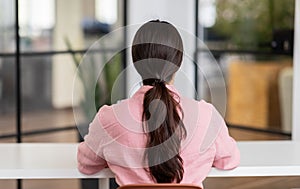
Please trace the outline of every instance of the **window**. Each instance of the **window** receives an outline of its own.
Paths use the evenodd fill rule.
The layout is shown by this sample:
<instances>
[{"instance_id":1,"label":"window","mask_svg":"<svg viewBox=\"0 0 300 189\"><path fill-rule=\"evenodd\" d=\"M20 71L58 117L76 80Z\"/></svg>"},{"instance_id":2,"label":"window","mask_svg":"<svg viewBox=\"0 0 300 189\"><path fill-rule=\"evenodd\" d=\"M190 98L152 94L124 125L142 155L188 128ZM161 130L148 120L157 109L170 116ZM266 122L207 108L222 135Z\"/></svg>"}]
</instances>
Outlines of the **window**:
<instances>
[{"instance_id":1,"label":"window","mask_svg":"<svg viewBox=\"0 0 300 189\"><path fill-rule=\"evenodd\" d=\"M256 129L261 131L272 132L288 136L292 128L292 101L293 51L294 19L295 4L295 0L289 0L284 2L276 0L265 0L259 1L251 0L247 0L242 3L236 0L225 1L217 0L199 0L199 35L208 47L222 70L226 82L227 98L227 103L225 119L229 125L235 128ZM207 86L207 79L215 79L212 71L209 78L203 78L200 82L200 90L203 98L210 101L210 87L217 88L218 84L215 86ZM200 48L199 54L201 63L201 58L204 53Z\"/></svg>"},{"instance_id":2,"label":"window","mask_svg":"<svg viewBox=\"0 0 300 189\"><path fill-rule=\"evenodd\" d=\"M103 23L112 24L116 23L117 19L117 12L118 14L117 7L117 0L96 0L96 7L95 5L96 13L96 17L99 21Z\"/></svg>"},{"instance_id":3,"label":"window","mask_svg":"<svg viewBox=\"0 0 300 189\"><path fill-rule=\"evenodd\" d=\"M18 7L15 11L15 1L11 0L0 0L0 47L0 143L13 142L17 142L17 137L21 136L22 142L78 142L80 139L74 118L72 107L72 90L74 74L76 70L76 66L73 55L80 57L85 53L90 46L104 34L111 31L110 27L101 28L91 32L87 31L84 24L85 18L92 16L94 20L96 16L94 9L96 1L76 0L71 2L67 0L18 0ZM47 181L23 180L23 189L30 188L34 186L52 188L63 188L67 185L72 188L80 188L79 180L74 179L70 180ZM123 64L122 56L118 56L115 64L110 69L115 73L120 72ZM21 104L17 107L16 97L17 93L16 86L16 79L18 78L21 83ZM4 185L10 189L18 188L15 181L11 180L0 180L0 185ZM94 52L99 58L103 57L111 52L104 51L109 47L105 46L101 46L101 51ZM20 55L17 54L15 28L19 27L19 49ZM17 77L16 63L17 58L20 58L21 72ZM21 110L21 124L17 125L16 115L18 111L16 110ZM117 47L122 43L123 37L119 36L118 40L114 41L113 46ZM115 27L119 27L124 24L115 17L114 16ZM16 23L15 14L18 10L20 23ZM21 133L17 132L16 126L21 126ZM113 11L118 11L117 7L114 7Z\"/></svg>"}]
</instances>

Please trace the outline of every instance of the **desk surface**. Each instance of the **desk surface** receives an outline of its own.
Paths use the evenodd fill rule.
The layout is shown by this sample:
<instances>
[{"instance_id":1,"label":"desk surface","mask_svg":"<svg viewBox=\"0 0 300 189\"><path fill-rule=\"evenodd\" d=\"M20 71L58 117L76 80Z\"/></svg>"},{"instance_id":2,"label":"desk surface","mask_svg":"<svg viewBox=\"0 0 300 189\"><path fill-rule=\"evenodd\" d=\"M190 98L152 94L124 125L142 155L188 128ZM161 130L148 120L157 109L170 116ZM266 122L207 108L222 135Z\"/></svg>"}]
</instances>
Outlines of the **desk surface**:
<instances>
[{"instance_id":1,"label":"desk surface","mask_svg":"<svg viewBox=\"0 0 300 189\"><path fill-rule=\"evenodd\" d=\"M76 167L76 160L77 144L63 143L24 143L22 144L0 144L0 149L1 153L0 158L0 179L44 179L67 178L109 178L114 177L113 173L108 169L103 170L96 174L91 176L84 175L79 172ZM223 171L213 168L209 175L211 177L224 177L255 176L300 176L300 142L284 141L258 141L256 142L237 142L241 152L241 165L236 169L228 171Z\"/></svg>"}]
</instances>

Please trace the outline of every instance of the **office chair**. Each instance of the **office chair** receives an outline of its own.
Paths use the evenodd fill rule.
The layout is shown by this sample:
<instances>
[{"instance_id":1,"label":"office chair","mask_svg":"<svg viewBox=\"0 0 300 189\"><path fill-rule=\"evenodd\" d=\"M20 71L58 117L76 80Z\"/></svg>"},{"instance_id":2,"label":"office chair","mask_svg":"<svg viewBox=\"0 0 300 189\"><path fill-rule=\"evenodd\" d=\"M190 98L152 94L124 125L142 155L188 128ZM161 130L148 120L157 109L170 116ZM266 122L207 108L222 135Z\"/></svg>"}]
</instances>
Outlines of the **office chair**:
<instances>
[{"instance_id":1,"label":"office chair","mask_svg":"<svg viewBox=\"0 0 300 189\"><path fill-rule=\"evenodd\" d=\"M127 184L129 185L124 185L117 188L119 189L203 189L200 187L195 185L189 184Z\"/></svg>"}]
</instances>

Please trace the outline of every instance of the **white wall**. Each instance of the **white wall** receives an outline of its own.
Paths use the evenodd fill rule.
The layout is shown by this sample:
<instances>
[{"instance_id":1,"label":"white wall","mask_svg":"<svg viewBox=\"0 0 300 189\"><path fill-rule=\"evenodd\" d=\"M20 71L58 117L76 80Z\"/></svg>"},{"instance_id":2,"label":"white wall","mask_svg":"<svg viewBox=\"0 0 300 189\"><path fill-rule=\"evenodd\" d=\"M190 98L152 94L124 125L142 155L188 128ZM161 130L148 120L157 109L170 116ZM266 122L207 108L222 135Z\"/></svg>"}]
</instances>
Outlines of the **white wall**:
<instances>
[{"instance_id":1,"label":"white wall","mask_svg":"<svg viewBox=\"0 0 300 189\"><path fill-rule=\"evenodd\" d=\"M157 19L164 20L169 22L176 26L180 33L183 39L184 45L184 50L187 56L185 56L183 62L182 67L176 76L175 81L175 85L179 92L184 95L193 98L194 96L194 67L190 59L193 58L193 54L195 50L194 38L195 28L195 0L150 0L128 0L128 25L136 25L132 27L131 26L127 36L128 46L132 43L133 36L139 27L144 23L150 20ZM127 96L131 96L136 89L138 88L137 83L140 79L137 73L134 69L132 65L132 61L131 57L130 50L127 51L128 62L127 63L129 67L127 74ZM187 58L188 55L191 58Z\"/></svg>"},{"instance_id":2,"label":"white wall","mask_svg":"<svg viewBox=\"0 0 300 189\"><path fill-rule=\"evenodd\" d=\"M295 140L300 141L300 118L297 116L300 116L300 2L299 0L295 0L296 5L295 6L295 11L294 40L294 61L293 68L294 66L293 95L293 122L292 139Z\"/></svg>"},{"instance_id":3,"label":"white wall","mask_svg":"<svg viewBox=\"0 0 300 189\"><path fill-rule=\"evenodd\" d=\"M81 0L56 0L56 23L54 31L54 37L53 41L55 49L62 50L67 49L65 40L63 39L67 36L70 41L73 49L82 49L84 46L83 35L80 24L81 18L82 18L81 13L82 7ZM72 57L68 55L53 56L52 83L52 103L55 108L63 108L72 106L72 98L73 84L74 74L76 70Z\"/></svg>"}]
</instances>

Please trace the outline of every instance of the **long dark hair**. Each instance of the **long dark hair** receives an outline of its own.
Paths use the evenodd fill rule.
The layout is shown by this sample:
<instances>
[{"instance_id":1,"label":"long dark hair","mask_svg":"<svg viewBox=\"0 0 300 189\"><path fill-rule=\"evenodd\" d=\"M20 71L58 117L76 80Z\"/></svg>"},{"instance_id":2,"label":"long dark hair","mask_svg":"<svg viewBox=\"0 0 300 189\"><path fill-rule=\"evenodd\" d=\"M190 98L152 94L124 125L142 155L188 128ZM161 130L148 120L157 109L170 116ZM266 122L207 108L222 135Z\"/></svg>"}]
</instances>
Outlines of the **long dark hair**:
<instances>
[{"instance_id":1,"label":"long dark hair","mask_svg":"<svg viewBox=\"0 0 300 189\"><path fill-rule=\"evenodd\" d=\"M153 20L141 26L134 37L132 49L132 56L135 68L142 77L144 85L154 86L146 92L143 101L143 115L142 120L146 130L147 136L146 150L144 156L148 162L150 174L157 183L168 183L175 182L180 183L183 178L184 171L183 166L183 160L179 153L182 139L186 136L186 130L182 121L183 117L183 112L179 103L178 96L167 88L166 83L171 81L175 73L181 65L183 54L183 44L179 33L173 25L165 21Z\"/></svg>"}]
</instances>

